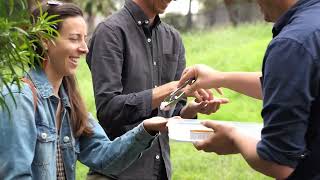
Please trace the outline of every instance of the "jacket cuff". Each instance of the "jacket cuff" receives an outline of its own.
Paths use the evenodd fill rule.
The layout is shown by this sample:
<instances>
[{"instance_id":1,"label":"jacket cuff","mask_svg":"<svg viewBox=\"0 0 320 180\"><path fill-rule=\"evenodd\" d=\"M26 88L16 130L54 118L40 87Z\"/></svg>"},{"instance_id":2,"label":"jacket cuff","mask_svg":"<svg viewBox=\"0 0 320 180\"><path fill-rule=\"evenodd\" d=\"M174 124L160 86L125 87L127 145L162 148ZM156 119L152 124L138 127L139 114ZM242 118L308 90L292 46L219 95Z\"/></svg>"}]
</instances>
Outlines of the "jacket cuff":
<instances>
[{"instance_id":1,"label":"jacket cuff","mask_svg":"<svg viewBox=\"0 0 320 180\"><path fill-rule=\"evenodd\" d=\"M135 128L134 129L136 135L135 136L135 141L138 142L140 143L138 144L147 145L151 145L152 141L158 136L158 133L155 135L154 136L149 134L145 129L143 125L143 122L141 123Z\"/></svg>"}]
</instances>

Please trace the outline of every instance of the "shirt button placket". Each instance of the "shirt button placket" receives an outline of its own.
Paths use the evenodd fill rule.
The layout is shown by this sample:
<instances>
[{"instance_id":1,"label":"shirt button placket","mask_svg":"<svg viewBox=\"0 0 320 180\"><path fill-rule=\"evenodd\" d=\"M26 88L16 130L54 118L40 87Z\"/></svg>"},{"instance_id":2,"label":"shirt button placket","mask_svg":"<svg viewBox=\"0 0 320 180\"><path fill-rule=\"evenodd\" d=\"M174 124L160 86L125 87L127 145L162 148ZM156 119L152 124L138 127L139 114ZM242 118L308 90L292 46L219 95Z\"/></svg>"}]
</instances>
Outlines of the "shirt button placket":
<instances>
[{"instance_id":1,"label":"shirt button placket","mask_svg":"<svg viewBox=\"0 0 320 180\"><path fill-rule=\"evenodd\" d=\"M151 38L147 38L147 42L150 43L151 42Z\"/></svg>"},{"instance_id":2,"label":"shirt button placket","mask_svg":"<svg viewBox=\"0 0 320 180\"><path fill-rule=\"evenodd\" d=\"M157 155L155 156L156 160L159 160L161 158L159 157L161 156Z\"/></svg>"}]
</instances>

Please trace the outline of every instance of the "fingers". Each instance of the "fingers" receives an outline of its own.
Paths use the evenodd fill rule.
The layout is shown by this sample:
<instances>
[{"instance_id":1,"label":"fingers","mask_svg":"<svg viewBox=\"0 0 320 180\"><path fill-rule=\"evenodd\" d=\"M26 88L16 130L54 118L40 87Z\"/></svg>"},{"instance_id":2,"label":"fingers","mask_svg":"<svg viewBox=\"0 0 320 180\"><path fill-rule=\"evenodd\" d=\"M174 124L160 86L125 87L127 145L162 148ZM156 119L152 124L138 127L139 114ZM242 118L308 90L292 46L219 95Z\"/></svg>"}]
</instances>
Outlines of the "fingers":
<instances>
[{"instance_id":1,"label":"fingers","mask_svg":"<svg viewBox=\"0 0 320 180\"><path fill-rule=\"evenodd\" d=\"M193 142L194 147L199 151L205 149L205 143L206 145L205 141L197 141Z\"/></svg>"},{"instance_id":2,"label":"fingers","mask_svg":"<svg viewBox=\"0 0 320 180\"><path fill-rule=\"evenodd\" d=\"M230 102L228 98L218 98L221 105L222 104L226 104Z\"/></svg>"},{"instance_id":3,"label":"fingers","mask_svg":"<svg viewBox=\"0 0 320 180\"><path fill-rule=\"evenodd\" d=\"M203 101L203 100L202 96L197 92L199 91L195 91L194 90L193 95L196 99L195 102L199 102L198 103Z\"/></svg>"},{"instance_id":4,"label":"fingers","mask_svg":"<svg viewBox=\"0 0 320 180\"><path fill-rule=\"evenodd\" d=\"M203 112L201 113L209 115L216 112L219 108L220 106L220 102L217 102L211 101L210 102L209 101L203 110Z\"/></svg>"},{"instance_id":5,"label":"fingers","mask_svg":"<svg viewBox=\"0 0 320 180\"><path fill-rule=\"evenodd\" d=\"M215 89L220 95L224 95L224 94L221 88L215 88Z\"/></svg>"},{"instance_id":6,"label":"fingers","mask_svg":"<svg viewBox=\"0 0 320 180\"><path fill-rule=\"evenodd\" d=\"M193 142L194 147L199 151L202 150L206 152L213 152L213 149L211 148L210 147L212 143L213 137L214 139L214 134L211 135L207 138L203 140L199 141L197 141Z\"/></svg>"},{"instance_id":7,"label":"fingers","mask_svg":"<svg viewBox=\"0 0 320 180\"><path fill-rule=\"evenodd\" d=\"M212 120L210 121L205 121L201 122L202 126L203 124L204 126L212 129L215 130L219 124L219 123L216 122Z\"/></svg>"},{"instance_id":8,"label":"fingers","mask_svg":"<svg viewBox=\"0 0 320 180\"><path fill-rule=\"evenodd\" d=\"M212 100L213 98L213 92L212 94L211 90L207 89L198 89L197 91L204 101L205 100Z\"/></svg>"},{"instance_id":9,"label":"fingers","mask_svg":"<svg viewBox=\"0 0 320 180\"><path fill-rule=\"evenodd\" d=\"M173 116L175 117L170 117L173 119L183 119L179 116Z\"/></svg>"},{"instance_id":10,"label":"fingers","mask_svg":"<svg viewBox=\"0 0 320 180\"><path fill-rule=\"evenodd\" d=\"M144 125L145 130L152 133L152 131L166 131L167 128L166 125L168 121L168 119L161 117L152 117L154 118L144 120L143 123L143 127Z\"/></svg>"},{"instance_id":11,"label":"fingers","mask_svg":"<svg viewBox=\"0 0 320 180\"><path fill-rule=\"evenodd\" d=\"M187 68L183 71L181 79L179 80L178 87L182 86L187 80L192 78L196 78L196 71L194 66L192 67Z\"/></svg>"},{"instance_id":12,"label":"fingers","mask_svg":"<svg viewBox=\"0 0 320 180\"><path fill-rule=\"evenodd\" d=\"M210 100L214 99L214 97L212 91L210 89L206 89L204 90L208 93L209 97L208 100Z\"/></svg>"},{"instance_id":13,"label":"fingers","mask_svg":"<svg viewBox=\"0 0 320 180\"><path fill-rule=\"evenodd\" d=\"M219 110L221 104L225 104L229 102L230 101L226 98L214 98L213 100L207 101L203 101L199 103L201 104L198 104L198 108L197 109L199 113L200 111L200 113L209 115L213 113L214 113Z\"/></svg>"}]
</instances>

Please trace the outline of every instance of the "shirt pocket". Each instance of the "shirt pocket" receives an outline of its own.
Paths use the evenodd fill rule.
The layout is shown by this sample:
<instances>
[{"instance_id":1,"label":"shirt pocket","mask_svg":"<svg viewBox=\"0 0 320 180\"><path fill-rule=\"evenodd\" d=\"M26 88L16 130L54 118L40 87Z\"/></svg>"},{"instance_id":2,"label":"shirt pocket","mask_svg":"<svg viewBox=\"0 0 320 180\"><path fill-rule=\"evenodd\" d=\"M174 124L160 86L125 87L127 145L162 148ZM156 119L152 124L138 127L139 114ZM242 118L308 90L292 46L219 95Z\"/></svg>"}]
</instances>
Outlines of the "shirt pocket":
<instances>
[{"instance_id":1,"label":"shirt pocket","mask_svg":"<svg viewBox=\"0 0 320 180\"><path fill-rule=\"evenodd\" d=\"M160 83L164 84L172 81L175 80L176 70L177 72L178 60L178 54L163 54L162 57L162 68L161 80L162 82Z\"/></svg>"},{"instance_id":2,"label":"shirt pocket","mask_svg":"<svg viewBox=\"0 0 320 180\"><path fill-rule=\"evenodd\" d=\"M56 144L55 146L56 138L56 133L55 128L52 128L45 125L37 125L37 139L34 157L33 165L40 166L48 165L54 161L52 160L56 157L55 154L56 150L55 152Z\"/></svg>"}]
</instances>

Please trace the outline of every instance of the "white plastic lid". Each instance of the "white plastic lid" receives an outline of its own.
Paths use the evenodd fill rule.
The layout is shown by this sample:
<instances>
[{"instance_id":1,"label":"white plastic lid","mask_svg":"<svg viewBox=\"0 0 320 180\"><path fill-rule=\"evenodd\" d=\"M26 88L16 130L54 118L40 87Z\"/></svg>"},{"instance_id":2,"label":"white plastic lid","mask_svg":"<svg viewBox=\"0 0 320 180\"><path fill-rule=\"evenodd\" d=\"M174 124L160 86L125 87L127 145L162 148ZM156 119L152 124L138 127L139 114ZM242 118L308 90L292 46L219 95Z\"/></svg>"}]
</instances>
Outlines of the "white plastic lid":
<instances>
[{"instance_id":1,"label":"white plastic lid","mask_svg":"<svg viewBox=\"0 0 320 180\"><path fill-rule=\"evenodd\" d=\"M169 132L169 138L176 141L187 142L192 142L207 139L210 134L214 133L213 130L202 125L200 120L190 119L177 119L171 118L167 124ZM236 127L237 128L243 132L258 139L261 137L262 123L239 122L230 121L220 121L218 122L229 124Z\"/></svg>"}]
</instances>

